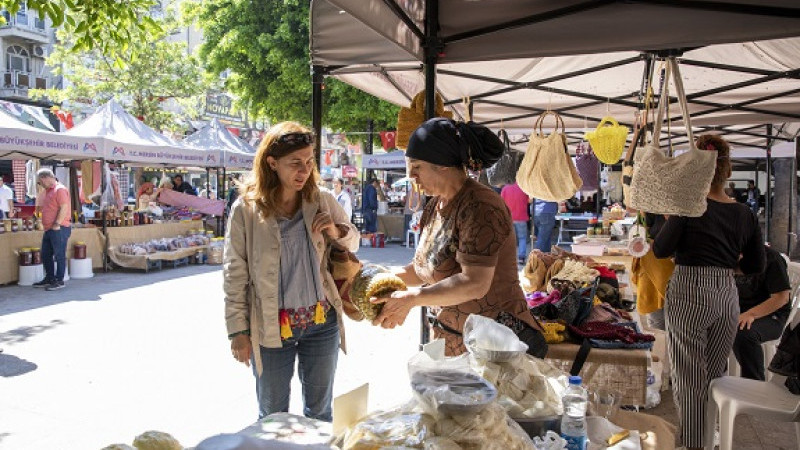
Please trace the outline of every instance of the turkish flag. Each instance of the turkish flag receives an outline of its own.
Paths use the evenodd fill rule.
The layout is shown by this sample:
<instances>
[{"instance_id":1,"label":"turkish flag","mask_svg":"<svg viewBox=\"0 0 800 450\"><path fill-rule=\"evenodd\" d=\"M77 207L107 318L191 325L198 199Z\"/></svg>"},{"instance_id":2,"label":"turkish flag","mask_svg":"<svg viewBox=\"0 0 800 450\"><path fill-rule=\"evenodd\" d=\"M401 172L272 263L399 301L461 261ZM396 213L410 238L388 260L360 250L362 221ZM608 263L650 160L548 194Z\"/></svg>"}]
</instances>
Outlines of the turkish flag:
<instances>
[{"instance_id":1,"label":"turkish flag","mask_svg":"<svg viewBox=\"0 0 800 450\"><path fill-rule=\"evenodd\" d=\"M388 151L396 148L396 131L381 131L380 136L382 143L383 148Z\"/></svg>"}]
</instances>

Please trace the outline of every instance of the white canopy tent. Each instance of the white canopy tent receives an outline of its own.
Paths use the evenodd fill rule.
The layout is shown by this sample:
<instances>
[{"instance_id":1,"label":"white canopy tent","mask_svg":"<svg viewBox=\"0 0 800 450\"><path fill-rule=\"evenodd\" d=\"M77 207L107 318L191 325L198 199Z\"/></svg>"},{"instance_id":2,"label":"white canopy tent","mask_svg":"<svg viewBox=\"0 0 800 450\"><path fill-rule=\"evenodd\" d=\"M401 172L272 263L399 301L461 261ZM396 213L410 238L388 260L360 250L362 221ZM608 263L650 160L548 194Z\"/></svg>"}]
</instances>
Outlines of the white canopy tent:
<instances>
[{"instance_id":1,"label":"white canopy tent","mask_svg":"<svg viewBox=\"0 0 800 450\"><path fill-rule=\"evenodd\" d=\"M208 158L210 154L202 150L181 145L152 129L128 113L115 101L111 100L82 122L63 134L69 136L87 138L99 138L100 142L95 158L104 158L108 160L148 165L165 165L173 166L204 167L216 165Z\"/></svg>"},{"instance_id":2,"label":"white canopy tent","mask_svg":"<svg viewBox=\"0 0 800 450\"><path fill-rule=\"evenodd\" d=\"M250 145L239 138L232 133L221 123L215 118L210 121L205 127L187 137L183 142L193 147L202 149L211 154L216 160L216 166L231 169L251 169L256 150Z\"/></svg>"},{"instance_id":3,"label":"white canopy tent","mask_svg":"<svg viewBox=\"0 0 800 450\"><path fill-rule=\"evenodd\" d=\"M575 0L555 3L543 0L497 0L489 7L483 2L452 0L404 2L376 0L313 0L311 48L313 62L322 72L393 103L407 107L414 94L425 88L424 62L435 62L435 86L447 104L462 119L469 115L463 100L471 100L474 120L487 126L529 132L536 116L548 109L560 112L573 140L578 139L585 128L593 128L603 116L610 115L630 126L639 103L643 77L655 52L680 53L693 127L724 134L733 146L767 148L767 138L792 140L799 128L789 122L800 122L800 81L800 9L793 0L721 2L599 1ZM438 7L438 32L432 39L436 57L426 60L424 49L426 8ZM680 120L674 122L673 137L683 136ZM673 110L675 119L680 115L677 106ZM765 127L773 124L771 134Z\"/></svg>"},{"instance_id":4,"label":"white canopy tent","mask_svg":"<svg viewBox=\"0 0 800 450\"><path fill-rule=\"evenodd\" d=\"M97 153L102 144L98 137L89 137L75 136L39 129L25 123L0 110L0 159L25 160L35 158L46 159L63 160L97 158Z\"/></svg>"}]
</instances>

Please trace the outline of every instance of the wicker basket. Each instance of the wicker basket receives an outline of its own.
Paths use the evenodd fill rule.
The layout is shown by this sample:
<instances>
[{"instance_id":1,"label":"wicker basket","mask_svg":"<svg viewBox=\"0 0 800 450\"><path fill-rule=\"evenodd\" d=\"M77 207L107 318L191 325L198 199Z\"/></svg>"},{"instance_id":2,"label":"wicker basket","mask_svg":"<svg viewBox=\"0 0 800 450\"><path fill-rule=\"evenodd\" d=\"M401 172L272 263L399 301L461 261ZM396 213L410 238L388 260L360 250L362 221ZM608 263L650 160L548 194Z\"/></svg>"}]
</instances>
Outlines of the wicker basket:
<instances>
[{"instance_id":1,"label":"wicker basket","mask_svg":"<svg viewBox=\"0 0 800 450\"><path fill-rule=\"evenodd\" d=\"M396 146L401 149L406 149L411 135L425 120L425 91L423 90L414 96L413 100L408 108L402 107L398 116ZM436 102L435 109L435 116L440 117L453 118L453 113L450 111L445 111L442 98L437 92L435 95Z\"/></svg>"},{"instance_id":2,"label":"wicker basket","mask_svg":"<svg viewBox=\"0 0 800 450\"><path fill-rule=\"evenodd\" d=\"M617 121L612 117L606 115L601 121L595 130L586 133L585 137L590 143L596 157L602 162L606 164L616 164L622 156L629 131L627 127L619 125Z\"/></svg>"}]
</instances>

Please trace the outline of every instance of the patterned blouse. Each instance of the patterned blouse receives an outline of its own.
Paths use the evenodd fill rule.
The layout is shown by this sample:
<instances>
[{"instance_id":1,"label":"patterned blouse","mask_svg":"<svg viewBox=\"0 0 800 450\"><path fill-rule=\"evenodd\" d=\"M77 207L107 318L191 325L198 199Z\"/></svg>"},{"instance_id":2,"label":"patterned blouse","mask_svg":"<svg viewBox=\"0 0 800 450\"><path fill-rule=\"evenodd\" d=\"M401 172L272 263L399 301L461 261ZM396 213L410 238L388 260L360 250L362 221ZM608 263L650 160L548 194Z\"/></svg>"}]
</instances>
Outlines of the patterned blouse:
<instances>
[{"instance_id":1,"label":"patterned blouse","mask_svg":"<svg viewBox=\"0 0 800 450\"><path fill-rule=\"evenodd\" d=\"M432 284L461 272L462 266L494 266L495 270L489 291L484 297L472 299L457 305L438 308L437 318L445 327L461 332L468 315L472 313L496 319L501 312L505 312L534 327L535 322L529 311L520 285L517 268L516 239L510 214L502 199L497 193L469 178L463 187L444 208L438 209L439 198L435 197L426 204L421 220L422 230L418 247L413 260L416 275L426 284ZM434 326L434 338L445 338L447 356L459 355L466 351L462 337Z\"/></svg>"}]
</instances>

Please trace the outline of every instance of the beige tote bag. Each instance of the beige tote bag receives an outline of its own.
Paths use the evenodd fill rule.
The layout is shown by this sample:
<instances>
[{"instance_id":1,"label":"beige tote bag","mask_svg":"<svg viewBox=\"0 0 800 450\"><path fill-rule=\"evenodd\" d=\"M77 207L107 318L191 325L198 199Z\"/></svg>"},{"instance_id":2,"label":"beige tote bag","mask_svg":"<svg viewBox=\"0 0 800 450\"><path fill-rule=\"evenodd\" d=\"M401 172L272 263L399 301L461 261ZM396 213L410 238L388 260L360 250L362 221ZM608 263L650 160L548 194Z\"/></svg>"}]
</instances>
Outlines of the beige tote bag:
<instances>
[{"instance_id":1,"label":"beige tote bag","mask_svg":"<svg viewBox=\"0 0 800 450\"><path fill-rule=\"evenodd\" d=\"M520 188L531 197L542 200L559 202L571 198L582 187L582 181L572 160L567 151L563 120L556 112L548 111L539 116L536 122L524 157L516 176L516 180ZM544 119L548 114L556 117L556 125L552 133L546 137L542 131L542 126ZM562 128L558 132L559 123Z\"/></svg>"},{"instance_id":2,"label":"beige tote bag","mask_svg":"<svg viewBox=\"0 0 800 450\"><path fill-rule=\"evenodd\" d=\"M658 214L697 217L703 215L707 206L706 199L716 168L717 151L697 150L692 130L686 98L677 62L674 58L668 58L665 77L665 89L672 74L689 142L689 150L681 155L670 157L659 147L659 139L664 113L669 104L665 100L670 96L662 94L659 100L657 117L651 142L635 152L634 159L633 174L629 191L630 195L629 207L640 211Z\"/></svg>"}]
</instances>

